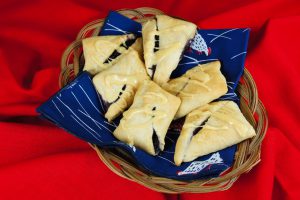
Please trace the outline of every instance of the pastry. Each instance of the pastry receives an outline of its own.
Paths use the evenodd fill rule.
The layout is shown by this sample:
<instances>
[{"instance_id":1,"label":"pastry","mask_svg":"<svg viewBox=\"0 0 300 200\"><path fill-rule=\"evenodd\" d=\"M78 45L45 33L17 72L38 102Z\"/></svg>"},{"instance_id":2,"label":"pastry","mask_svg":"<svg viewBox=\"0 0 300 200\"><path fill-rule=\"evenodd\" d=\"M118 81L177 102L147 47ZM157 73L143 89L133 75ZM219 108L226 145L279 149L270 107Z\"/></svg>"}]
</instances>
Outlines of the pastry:
<instances>
[{"instance_id":1,"label":"pastry","mask_svg":"<svg viewBox=\"0 0 300 200\"><path fill-rule=\"evenodd\" d=\"M168 81L172 72L177 66L184 49L192 38L194 37L197 28L195 24L185 21L178 19L173 18L165 15L157 15L154 19L147 22L143 25L142 30L143 41L144 57L147 72L151 78L153 80L160 85Z\"/></svg>"},{"instance_id":2,"label":"pastry","mask_svg":"<svg viewBox=\"0 0 300 200\"><path fill-rule=\"evenodd\" d=\"M209 63L197 66L189 70L182 76L171 80L167 83L163 85L163 88L176 96L180 97L181 101L182 102L178 111L176 114L175 119L180 118L186 115L193 110L198 107L206 104L220 97L225 94L228 90L226 80L222 74L220 70L220 61L215 61Z\"/></svg>"},{"instance_id":3,"label":"pastry","mask_svg":"<svg viewBox=\"0 0 300 200\"><path fill-rule=\"evenodd\" d=\"M174 159L175 164L179 166L183 162L189 162L199 157L225 148L241 142L256 135L255 131L248 121L244 117L236 103L229 101L219 101L200 107L188 114L179 137L176 144Z\"/></svg>"},{"instance_id":4,"label":"pastry","mask_svg":"<svg viewBox=\"0 0 300 200\"><path fill-rule=\"evenodd\" d=\"M130 48L133 49L138 52L139 55L142 60L144 61L143 52L143 41L141 37L139 38L137 38Z\"/></svg>"},{"instance_id":5,"label":"pastry","mask_svg":"<svg viewBox=\"0 0 300 200\"><path fill-rule=\"evenodd\" d=\"M87 71L91 74L94 75L104 70L118 61L127 50L134 44L136 40L136 36L132 34L127 35L109 36L100 36L87 38L82 40L84 57L85 59L85 64L83 70ZM134 45L136 50L137 49L142 47L136 47L139 45Z\"/></svg>"},{"instance_id":6,"label":"pastry","mask_svg":"<svg viewBox=\"0 0 300 200\"><path fill-rule=\"evenodd\" d=\"M138 89L134 98L133 104L128 110L123 113L123 117L120 122L119 126L117 127L113 133L116 138L130 145L134 145L137 147L142 149L152 155L156 155L159 151L164 149L164 140L169 126L172 121L175 114L180 104L180 99L165 91L162 88L152 81L148 80L143 83Z\"/></svg>"},{"instance_id":7,"label":"pastry","mask_svg":"<svg viewBox=\"0 0 300 200\"><path fill-rule=\"evenodd\" d=\"M114 64L109 68L98 74L94 76L93 81L94 85L101 97L105 107L106 111L105 116L108 121L111 121L121 114L121 113L131 105L136 91L139 85L145 80L149 79L145 69L144 63L140 59L138 52L133 49L131 49L122 56L119 61Z\"/></svg>"}]
</instances>

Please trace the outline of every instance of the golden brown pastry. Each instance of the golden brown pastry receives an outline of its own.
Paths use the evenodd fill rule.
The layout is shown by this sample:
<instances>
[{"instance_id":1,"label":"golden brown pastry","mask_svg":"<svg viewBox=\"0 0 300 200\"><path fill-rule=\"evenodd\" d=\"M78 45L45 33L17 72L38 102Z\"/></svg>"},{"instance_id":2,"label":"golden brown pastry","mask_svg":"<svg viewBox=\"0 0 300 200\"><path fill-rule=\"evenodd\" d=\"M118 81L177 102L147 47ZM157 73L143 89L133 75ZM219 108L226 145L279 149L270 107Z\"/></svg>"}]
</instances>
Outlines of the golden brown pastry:
<instances>
[{"instance_id":1,"label":"golden brown pastry","mask_svg":"<svg viewBox=\"0 0 300 200\"><path fill-rule=\"evenodd\" d=\"M138 52L139 55L142 61L143 60L144 62L143 51L143 41L141 37L139 38L137 38L130 48Z\"/></svg>"},{"instance_id":2,"label":"golden brown pastry","mask_svg":"<svg viewBox=\"0 0 300 200\"><path fill-rule=\"evenodd\" d=\"M220 61L215 61L209 63L197 66L189 70L182 76L171 80L167 83L163 85L163 88L176 96L180 97L181 101L180 107L176 114L175 118L177 119L186 115L193 110L198 107L206 104L216 99L225 94L228 90L226 80L222 74L220 70Z\"/></svg>"},{"instance_id":3,"label":"golden brown pastry","mask_svg":"<svg viewBox=\"0 0 300 200\"><path fill-rule=\"evenodd\" d=\"M113 65L109 68L98 74L93 77L93 82L100 96L105 104L105 107L108 107L105 116L109 122L114 119L118 116L126 109L132 104L135 93L138 87L141 83L149 78L146 72L144 64L141 60L137 51L132 49L127 52Z\"/></svg>"},{"instance_id":4,"label":"golden brown pastry","mask_svg":"<svg viewBox=\"0 0 300 200\"><path fill-rule=\"evenodd\" d=\"M142 30L143 39L144 57L147 72L154 81L160 85L168 81L172 72L177 66L179 62L181 56L184 49L188 43L194 36L196 32L197 26L192 23L178 19L173 18L165 15L157 15L154 19L147 22L143 25Z\"/></svg>"},{"instance_id":5,"label":"golden brown pastry","mask_svg":"<svg viewBox=\"0 0 300 200\"><path fill-rule=\"evenodd\" d=\"M134 98L134 101L132 105L128 110L123 113L123 117L120 122L119 126L115 130L113 134L116 138L130 145L134 145L144 150L152 155L156 155L159 150L163 150L165 142L164 140L169 126L180 104L180 99L165 91L152 81L148 80L143 83L138 89Z\"/></svg>"},{"instance_id":6,"label":"golden brown pastry","mask_svg":"<svg viewBox=\"0 0 300 200\"><path fill-rule=\"evenodd\" d=\"M118 61L127 50L133 45L136 50L141 49L141 42L142 41L138 40L137 44L134 44L136 40L136 36L132 34L127 35L109 36L100 36L87 38L82 40L83 47L83 51L85 60L84 70L87 71L93 75L106 69Z\"/></svg>"},{"instance_id":7,"label":"golden brown pastry","mask_svg":"<svg viewBox=\"0 0 300 200\"><path fill-rule=\"evenodd\" d=\"M179 166L183 162L189 162L199 157L225 148L241 142L256 135L255 131L248 121L244 117L236 103L229 101L219 101L200 107L188 114L179 137L176 144L174 159L175 164Z\"/></svg>"}]
</instances>

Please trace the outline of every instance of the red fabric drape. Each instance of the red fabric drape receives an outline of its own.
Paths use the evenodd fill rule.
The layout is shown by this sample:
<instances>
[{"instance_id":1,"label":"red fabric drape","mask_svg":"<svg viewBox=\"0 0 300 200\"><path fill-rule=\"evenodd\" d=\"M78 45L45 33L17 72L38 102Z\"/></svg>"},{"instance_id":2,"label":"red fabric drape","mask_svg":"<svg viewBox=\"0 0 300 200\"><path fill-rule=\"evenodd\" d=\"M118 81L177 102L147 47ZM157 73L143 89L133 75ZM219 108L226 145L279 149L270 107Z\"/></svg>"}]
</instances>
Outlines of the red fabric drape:
<instances>
[{"instance_id":1,"label":"red fabric drape","mask_svg":"<svg viewBox=\"0 0 300 200\"><path fill-rule=\"evenodd\" d=\"M299 181L300 157L300 118L300 91L299 87L300 65L300 2L283 0L263 1L241 1L237 0L217 1L166 0L162 1L108 1L76 0L56 1L28 0L22 1L12 0L0 2L0 134L0 199L113 199L117 198L134 199L184 199L188 200L203 199L300 199ZM116 176L101 163L96 154L87 144L48 123L38 119L34 109L58 89L58 76L60 69L60 57L63 51L75 38L81 27L92 20L105 17L110 9L133 8L144 6L155 7L170 15L178 16L196 23L203 28L217 28L250 27L251 31L246 67L250 70L257 84L259 94L269 113L270 126L262 147L262 162L249 173L242 175L229 191L204 194L164 195L150 190L139 185Z\"/></svg>"}]
</instances>

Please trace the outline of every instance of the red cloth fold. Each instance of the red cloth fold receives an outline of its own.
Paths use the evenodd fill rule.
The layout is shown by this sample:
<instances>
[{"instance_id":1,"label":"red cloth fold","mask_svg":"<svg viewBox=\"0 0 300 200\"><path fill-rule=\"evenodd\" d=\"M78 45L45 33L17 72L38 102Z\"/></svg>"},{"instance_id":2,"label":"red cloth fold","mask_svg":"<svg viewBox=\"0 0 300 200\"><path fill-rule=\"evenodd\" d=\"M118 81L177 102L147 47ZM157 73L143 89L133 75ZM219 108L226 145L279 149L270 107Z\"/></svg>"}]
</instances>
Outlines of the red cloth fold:
<instances>
[{"instance_id":1,"label":"red cloth fold","mask_svg":"<svg viewBox=\"0 0 300 200\"><path fill-rule=\"evenodd\" d=\"M14 1L0 2L0 81L1 85L0 104L0 199L7 199L103 199L113 199L117 198L134 199L242 199L300 199L299 185L300 153L299 117L300 111L300 91L299 87L300 65L300 26L300 1L273 0L255 1L246 1L230 0L225 2L199 1L177 1L173 0L157 1L85 1L81 0L51 1ZM258 88L259 96L268 110L270 126L262 146L261 163L248 173L241 176L231 189L226 191L203 194L166 195L152 191L135 183L119 177L111 172L99 159L94 151L85 143L54 126L37 118L35 108L58 90L58 77L60 70L60 58L63 51L75 38L80 28L90 21L105 17L110 9L135 8L144 6L155 7L170 15L181 17L196 23L202 28L219 28L250 27L251 31L246 66L254 77Z\"/></svg>"}]
</instances>

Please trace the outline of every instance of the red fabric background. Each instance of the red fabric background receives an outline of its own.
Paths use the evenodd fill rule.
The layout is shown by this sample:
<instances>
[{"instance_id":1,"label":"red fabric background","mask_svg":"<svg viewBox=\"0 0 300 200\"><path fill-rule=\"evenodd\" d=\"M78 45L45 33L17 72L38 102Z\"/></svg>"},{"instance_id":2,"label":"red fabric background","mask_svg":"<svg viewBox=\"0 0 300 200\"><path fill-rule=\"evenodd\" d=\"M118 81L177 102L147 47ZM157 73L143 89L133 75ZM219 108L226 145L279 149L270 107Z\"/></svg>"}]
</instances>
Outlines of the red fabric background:
<instances>
[{"instance_id":1,"label":"red fabric background","mask_svg":"<svg viewBox=\"0 0 300 200\"><path fill-rule=\"evenodd\" d=\"M209 1L175 1L170 0L158 1L110 1L74 0L56 2L52 1L33 0L27 1L10 0L0 2L0 79L1 88L0 97L0 199L115 199L183 199L187 200L206 199L300 199L299 185L300 153L300 121L298 116L300 112L300 91L299 87L300 65L300 1L275 0L271 1L251 1L229 0L225 3ZM156 7L171 15L179 16L194 22L203 28L249 27L252 29L246 65L256 81L260 96L269 113L270 126L262 147L262 162L249 173L241 176L229 191L206 194L198 194L166 195L155 192L116 176L105 167L87 144L46 122L39 120L34 109L58 89L58 76L60 69L60 57L63 51L72 41L82 26L91 21L106 16L109 9L134 8L143 6Z\"/></svg>"}]
</instances>

